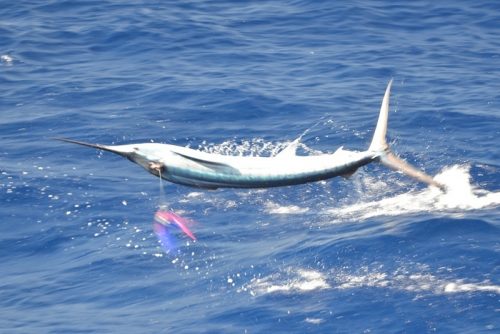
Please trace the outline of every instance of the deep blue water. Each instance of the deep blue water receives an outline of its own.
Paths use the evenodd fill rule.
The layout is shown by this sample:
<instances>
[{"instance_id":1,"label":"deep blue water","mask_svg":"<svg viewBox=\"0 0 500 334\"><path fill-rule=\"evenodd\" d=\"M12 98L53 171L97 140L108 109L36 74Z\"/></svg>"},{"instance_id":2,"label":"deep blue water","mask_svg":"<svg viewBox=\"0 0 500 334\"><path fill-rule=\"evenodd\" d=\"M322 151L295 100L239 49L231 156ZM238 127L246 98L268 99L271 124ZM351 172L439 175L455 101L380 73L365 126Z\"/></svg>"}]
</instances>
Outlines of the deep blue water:
<instances>
[{"instance_id":1,"label":"deep blue water","mask_svg":"<svg viewBox=\"0 0 500 334\"><path fill-rule=\"evenodd\" d=\"M331 1L101 1L2 1L0 11L0 333L497 333L500 329L500 195L499 190L500 80L500 6L494 1L341 2ZM175 211L195 222L196 244L178 235L178 250L165 254L150 227L160 198L159 180L120 157L55 141L56 136L107 144L163 142L219 153L271 155L305 131L300 154L335 151L339 146L355 150L365 150L370 141L384 90L389 79L394 77L389 132L391 145L402 157L433 175L438 173L451 190L445 196L381 166L369 165L347 180L341 178L313 184L264 190L201 190L163 183L167 201Z\"/></svg>"}]
</instances>

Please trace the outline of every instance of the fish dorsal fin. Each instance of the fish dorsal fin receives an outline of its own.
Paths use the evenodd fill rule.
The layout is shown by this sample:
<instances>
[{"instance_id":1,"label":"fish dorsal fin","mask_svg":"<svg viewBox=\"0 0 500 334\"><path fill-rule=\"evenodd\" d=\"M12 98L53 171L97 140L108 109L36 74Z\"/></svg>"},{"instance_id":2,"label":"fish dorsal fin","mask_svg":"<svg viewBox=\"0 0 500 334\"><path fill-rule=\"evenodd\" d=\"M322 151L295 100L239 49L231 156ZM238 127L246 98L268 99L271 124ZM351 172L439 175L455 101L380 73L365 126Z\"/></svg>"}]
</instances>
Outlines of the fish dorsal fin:
<instances>
[{"instance_id":1,"label":"fish dorsal fin","mask_svg":"<svg viewBox=\"0 0 500 334\"><path fill-rule=\"evenodd\" d=\"M205 167L213 170L217 172L226 173L236 174L240 174L240 172L235 168L227 164L219 162L213 161L208 160L195 157L181 153L177 152L173 152L177 155L201 165Z\"/></svg>"},{"instance_id":2,"label":"fish dorsal fin","mask_svg":"<svg viewBox=\"0 0 500 334\"><path fill-rule=\"evenodd\" d=\"M299 137L287 145L283 150L278 153L275 157L283 158L292 157L296 156L296 152L299 144L300 142L300 137Z\"/></svg>"},{"instance_id":3,"label":"fish dorsal fin","mask_svg":"<svg viewBox=\"0 0 500 334\"><path fill-rule=\"evenodd\" d=\"M343 153L344 152L343 147L344 146L340 146L334 153L334 155L337 154L339 155Z\"/></svg>"}]
</instances>

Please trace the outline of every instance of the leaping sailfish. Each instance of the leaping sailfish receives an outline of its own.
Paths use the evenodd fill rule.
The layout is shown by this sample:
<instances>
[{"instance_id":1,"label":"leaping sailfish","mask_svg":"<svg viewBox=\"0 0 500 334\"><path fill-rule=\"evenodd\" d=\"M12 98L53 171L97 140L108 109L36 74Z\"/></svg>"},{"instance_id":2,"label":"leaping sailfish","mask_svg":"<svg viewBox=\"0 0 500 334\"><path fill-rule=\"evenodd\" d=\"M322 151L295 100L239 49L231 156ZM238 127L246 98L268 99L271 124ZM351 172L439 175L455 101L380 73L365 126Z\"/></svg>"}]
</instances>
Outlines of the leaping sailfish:
<instances>
[{"instance_id":1,"label":"leaping sailfish","mask_svg":"<svg viewBox=\"0 0 500 334\"><path fill-rule=\"evenodd\" d=\"M188 148L173 145L156 143L145 143L122 145L110 145L92 144L64 138L58 138L58 140L90 147L118 154L143 167L152 174L171 182L188 186L207 189L228 188L262 188L295 185L329 179L338 176L348 176L352 174L359 168L372 162L379 162L390 168L403 173L417 180L439 188L444 191L446 187L426 174L402 160L392 153L386 139L390 94L392 79L386 89L382 102L378 120L372 140L368 149L364 151L353 151L345 150L341 147L335 153L310 156L299 156L295 154L297 143L293 143L275 156L269 157L258 157L232 156L202 152Z\"/></svg>"}]
</instances>

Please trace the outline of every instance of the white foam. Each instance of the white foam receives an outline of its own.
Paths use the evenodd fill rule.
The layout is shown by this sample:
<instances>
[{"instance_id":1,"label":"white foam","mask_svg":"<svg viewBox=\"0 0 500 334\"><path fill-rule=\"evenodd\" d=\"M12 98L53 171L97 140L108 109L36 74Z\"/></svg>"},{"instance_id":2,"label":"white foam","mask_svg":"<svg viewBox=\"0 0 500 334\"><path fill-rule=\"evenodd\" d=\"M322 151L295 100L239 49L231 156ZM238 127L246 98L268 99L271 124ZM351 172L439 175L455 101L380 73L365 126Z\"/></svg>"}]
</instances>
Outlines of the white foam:
<instances>
[{"instance_id":1,"label":"white foam","mask_svg":"<svg viewBox=\"0 0 500 334\"><path fill-rule=\"evenodd\" d=\"M273 293L303 293L318 290L328 289L330 286L326 281L325 276L321 272L307 269L297 268L289 268L283 273L275 274L261 278L253 278L245 289L253 295L261 295Z\"/></svg>"},{"instance_id":2,"label":"white foam","mask_svg":"<svg viewBox=\"0 0 500 334\"><path fill-rule=\"evenodd\" d=\"M0 56L0 61L1 61L7 65L12 65L13 61L13 58L9 55L5 54Z\"/></svg>"},{"instance_id":3,"label":"white foam","mask_svg":"<svg viewBox=\"0 0 500 334\"><path fill-rule=\"evenodd\" d=\"M263 277L253 278L248 285L244 286L243 291L248 291L254 296L258 296L270 294L299 294L328 289L346 290L364 288L376 288L411 292L420 294L425 292L436 295L460 293L486 292L500 294L500 286L487 281L479 282L467 282L463 279L441 278L424 270L425 266L416 264L411 266L423 271L421 272L410 272L404 268L399 268L392 272L386 272L379 269L373 269L364 267L355 272L348 272L341 270L333 270L327 273L314 270L299 268L287 268L284 272L280 272Z\"/></svg>"},{"instance_id":4,"label":"white foam","mask_svg":"<svg viewBox=\"0 0 500 334\"><path fill-rule=\"evenodd\" d=\"M377 216L390 216L428 212L451 212L458 213L469 210L476 210L489 207L494 207L500 205L500 192L491 192L475 188L470 182L469 166L461 165L456 165L444 169L444 170L434 178L447 186L447 191L444 193L434 187L430 187L419 191L413 191L379 200L357 203L338 208L327 210L327 213L335 216L335 222L341 220L352 219L361 220Z\"/></svg>"},{"instance_id":5,"label":"white foam","mask_svg":"<svg viewBox=\"0 0 500 334\"><path fill-rule=\"evenodd\" d=\"M304 321L308 323L309 323L313 324L318 325L324 322L324 319L319 318L315 318L307 317Z\"/></svg>"},{"instance_id":6,"label":"white foam","mask_svg":"<svg viewBox=\"0 0 500 334\"><path fill-rule=\"evenodd\" d=\"M267 201L265 205L265 210L267 213L274 214L300 214L309 211L309 208L305 207L301 207L294 205L283 206L278 204L271 201Z\"/></svg>"},{"instance_id":7,"label":"white foam","mask_svg":"<svg viewBox=\"0 0 500 334\"><path fill-rule=\"evenodd\" d=\"M492 292L500 295L500 286L495 285L487 283L479 284L470 283L456 282L452 282L444 285L444 293L449 293L470 292L477 291L488 292Z\"/></svg>"},{"instance_id":8,"label":"white foam","mask_svg":"<svg viewBox=\"0 0 500 334\"><path fill-rule=\"evenodd\" d=\"M204 194L201 192L191 192L187 194L186 197L189 198L193 198L202 196Z\"/></svg>"},{"instance_id":9,"label":"white foam","mask_svg":"<svg viewBox=\"0 0 500 334\"><path fill-rule=\"evenodd\" d=\"M204 196L203 192L190 192L181 199L180 198L179 203L187 203L194 199L198 199L198 200L203 198Z\"/></svg>"},{"instance_id":10,"label":"white foam","mask_svg":"<svg viewBox=\"0 0 500 334\"><path fill-rule=\"evenodd\" d=\"M383 288L413 292L427 292L439 295L442 294L458 293L475 292L492 292L500 295L500 286L492 284L491 282L486 281L479 283L467 283L462 279L447 279L441 278L429 273L416 273L398 272L390 273L375 271L355 274L339 273L334 273L333 278L336 283L333 287L341 290L365 287Z\"/></svg>"}]
</instances>

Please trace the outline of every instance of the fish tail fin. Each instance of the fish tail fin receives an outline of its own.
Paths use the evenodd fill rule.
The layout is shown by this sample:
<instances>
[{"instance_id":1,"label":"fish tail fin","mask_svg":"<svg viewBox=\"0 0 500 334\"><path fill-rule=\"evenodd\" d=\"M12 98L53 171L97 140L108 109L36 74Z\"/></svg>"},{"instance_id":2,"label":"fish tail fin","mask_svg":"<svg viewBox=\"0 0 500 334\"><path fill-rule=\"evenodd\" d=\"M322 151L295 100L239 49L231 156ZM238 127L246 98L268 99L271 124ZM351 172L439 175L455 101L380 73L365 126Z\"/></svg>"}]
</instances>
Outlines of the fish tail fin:
<instances>
[{"instance_id":1,"label":"fish tail fin","mask_svg":"<svg viewBox=\"0 0 500 334\"><path fill-rule=\"evenodd\" d=\"M393 79L391 79L388 84L382 102L379 116L371 144L368 150L369 151L374 153L374 159L393 170L401 172L417 180L439 188L443 191L447 188L442 184L434 180L432 176L426 174L398 157L393 153L391 151L386 139L387 135L387 129L389 109L389 104L391 87Z\"/></svg>"}]
</instances>

